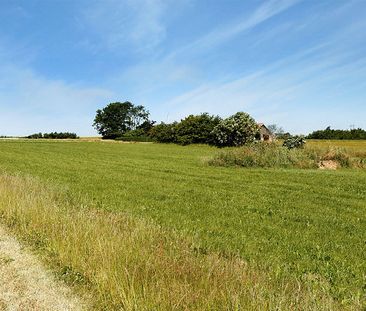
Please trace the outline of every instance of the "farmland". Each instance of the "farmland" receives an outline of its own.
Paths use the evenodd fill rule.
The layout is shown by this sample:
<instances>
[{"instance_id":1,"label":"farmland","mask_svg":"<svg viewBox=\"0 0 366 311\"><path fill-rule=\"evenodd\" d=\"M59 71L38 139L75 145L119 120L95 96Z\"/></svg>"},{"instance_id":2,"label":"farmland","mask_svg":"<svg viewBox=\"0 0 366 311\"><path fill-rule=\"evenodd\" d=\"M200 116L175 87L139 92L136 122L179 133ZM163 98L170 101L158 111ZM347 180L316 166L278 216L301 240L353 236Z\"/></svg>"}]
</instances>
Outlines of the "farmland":
<instances>
[{"instance_id":1,"label":"farmland","mask_svg":"<svg viewBox=\"0 0 366 311\"><path fill-rule=\"evenodd\" d=\"M206 159L216 153L217 149L202 145L182 146L158 144L135 144L80 141L0 141L0 169L3 175L1 181L3 192L0 207L4 222L11 226L17 234L32 243L27 226L31 226L34 215L45 220L41 224L35 220L31 229L41 242L47 244L47 236L52 236L52 225L47 229L47 216L56 223L64 223L60 230L76 219L88 230L106 234L109 226L125 221L130 224L118 234L126 239L136 228L147 227L155 240L145 233L145 239L133 242L140 247L155 249L154 243L169 243L160 262L153 261L157 272L164 271L164 260L174 267L173 262L192 267L197 273L191 280L181 271L182 279L207 296L210 285L203 282L204 275L196 271L213 266L211 256L218 256L217 265L227 271L238 266L237 260L245 262L247 271L242 280L238 275L242 272L214 274L213 278L219 289L210 293L216 296L201 306L187 289L176 290L176 309L213 309L227 302L228 310L262 303L263 309L313 308L336 309L362 309L365 305L366 251L365 237L366 227L366 171L359 169L344 169L333 171L290 169L250 169L211 167L206 164ZM142 310L160 306L162 310L171 308L164 295L157 302L152 298L158 290L136 277L134 292L120 293L121 289L115 284L110 296L104 294L109 291L107 283L96 290L101 297L100 303L108 307ZM62 255L60 241L52 245L59 266L68 267L83 276L88 270L72 258ZM37 204L43 200L61 208L31 212L26 209L27 201ZM366 143L362 141L336 143L361 153L366 152ZM24 212L6 210L6 204L15 204L17 197L23 201ZM335 143L316 141L308 144L320 147ZM169 287L169 281L157 278L151 278L160 281L164 290ZM118 245L133 252L132 245ZM299 293L289 294L296 287L302 288ZM187 262L176 259L184 253ZM139 261L134 257L127 257L125 261ZM82 214L73 214L79 205ZM72 251L81 253L85 246L79 245L80 249ZM100 232L91 224L99 224ZM237 293L241 287L247 288L241 293ZM146 303L137 307L136 303ZM242 283L248 281L247 287Z\"/></svg>"}]
</instances>

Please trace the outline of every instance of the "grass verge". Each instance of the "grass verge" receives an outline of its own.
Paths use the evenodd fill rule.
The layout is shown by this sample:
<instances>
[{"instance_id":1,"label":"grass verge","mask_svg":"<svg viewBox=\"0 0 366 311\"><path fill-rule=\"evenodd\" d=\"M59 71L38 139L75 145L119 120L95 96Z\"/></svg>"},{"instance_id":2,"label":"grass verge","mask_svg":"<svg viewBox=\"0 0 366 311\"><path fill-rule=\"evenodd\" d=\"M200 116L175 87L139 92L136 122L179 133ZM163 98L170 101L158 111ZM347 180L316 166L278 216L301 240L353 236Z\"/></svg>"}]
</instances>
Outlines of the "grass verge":
<instances>
[{"instance_id":1,"label":"grass verge","mask_svg":"<svg viewBox=\"0 0 366 311\"><path fill-rule=\"evenodd\" d=\"M53 265L66 281L87 292L91 292L96 310L292 310L335 310L341 307L329 297L329 283L317 277L309 278L307 282L274 278L271 273L252 268L238 257L223 257L216 253L203 254L195 248L195 242L170 231L166 231L152 223L134 219L123 213L112 213L93 209L66 197L63 191L45 186L35 179L2 174L0 178L0 210L1 220L9 226L15 233L37 249ZM355 303L353 307L362 307Z\"/></svg>"}]
</instances>

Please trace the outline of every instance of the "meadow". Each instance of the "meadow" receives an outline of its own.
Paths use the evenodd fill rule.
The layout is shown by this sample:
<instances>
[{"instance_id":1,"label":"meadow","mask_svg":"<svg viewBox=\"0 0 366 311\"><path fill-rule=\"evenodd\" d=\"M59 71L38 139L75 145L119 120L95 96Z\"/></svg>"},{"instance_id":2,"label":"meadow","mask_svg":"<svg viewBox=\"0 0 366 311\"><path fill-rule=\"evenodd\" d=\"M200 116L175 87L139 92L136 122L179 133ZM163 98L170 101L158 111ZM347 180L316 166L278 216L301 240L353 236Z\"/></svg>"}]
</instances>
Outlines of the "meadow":
<instances>
[{"instance_id":1,"label":"meadow","mask_svg":"<svg viewBox=\"0 0 366 311\"><path fill-rule=\"evenodd\" d=\"M0 168L1 172L0 211L4 223L13 228L14 232L34 246L66 280L82 290L95 293L96 308L135 310L215 310L272 309L325 310L345 309L356 310L365 308L366 280L366 169L342 169L335 171L325 171L314 169L246 169L234 167L214 167L207 165L207 159L217 153L217 148L199 145L183 146L157 144L79 141L0 140ZM361 153L366 152L366 141L340 142L308 142L319 147L337 144Z\"/></svg>"}]
</instances>

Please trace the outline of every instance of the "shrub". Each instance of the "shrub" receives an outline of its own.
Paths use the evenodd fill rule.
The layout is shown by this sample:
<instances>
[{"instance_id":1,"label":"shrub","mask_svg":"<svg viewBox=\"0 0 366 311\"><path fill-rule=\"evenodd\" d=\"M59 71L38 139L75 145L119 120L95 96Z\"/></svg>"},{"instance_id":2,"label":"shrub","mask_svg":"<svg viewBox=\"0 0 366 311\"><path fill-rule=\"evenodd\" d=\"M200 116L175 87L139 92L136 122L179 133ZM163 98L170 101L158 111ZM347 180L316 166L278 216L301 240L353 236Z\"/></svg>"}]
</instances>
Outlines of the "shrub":
<instances>
[{"instance_id":1,"label":"shrub","mask_svg":"<svg viewBox=\"0 0 366 311\"><path fill-rule=\"evenodd\" d=\"M206 113L198 115L190 115L177 124L176 129L176 142L182 145L186 145L196 143L201 143L212 144L214 141L213 129L218 125L221 120L218 116L212 116Z\"/></svg>"},{"instance_id":2,"label":"shrub","mask_svg":"<svg viewBox=\"0 0 366 311\"><path fill-rule=\"evenodd\" d=\"M145 131L146 130L138 128L140 129L137 129L126 132L123 136L120 137L136 137L147 136Z\"/></svg>"},{"instance_id":3,"label":"shrub","mask_svg":"<svg viewBox=\"0 0 366 311\"><path fill-rule=\"evenodd\" d=\"M284 141L283 146L289 148L287 149L302 148L304 147L306 142L304 138L305 137L299 136L294 136L289 138Z\"/></svg>"},{"instance_id":4,"label":"shrub","mask_svg":"<svg viewBox=\"0 0 366 311\"><path fill-rule=\"evenodd\" d=\"M163 122L159 124L154 126L148 133L150 137L154 140L161 143L176 143L177 141L177 136L176 129L177 123L167 124Z\"/></svg>"},{"instance_id":5,"label":"shrub","mask_svg":"<svg viewBox=\"0 0 366 311\"><path fill-rule=\"evenodd\" d=\"M239 112L223 120L215 127L213 131L214 139L214 144L219 147L232 146L241 146L253 142L258 132L258 127L255 121L249 114L243 112Z\"/></svg>"}]
</instances>

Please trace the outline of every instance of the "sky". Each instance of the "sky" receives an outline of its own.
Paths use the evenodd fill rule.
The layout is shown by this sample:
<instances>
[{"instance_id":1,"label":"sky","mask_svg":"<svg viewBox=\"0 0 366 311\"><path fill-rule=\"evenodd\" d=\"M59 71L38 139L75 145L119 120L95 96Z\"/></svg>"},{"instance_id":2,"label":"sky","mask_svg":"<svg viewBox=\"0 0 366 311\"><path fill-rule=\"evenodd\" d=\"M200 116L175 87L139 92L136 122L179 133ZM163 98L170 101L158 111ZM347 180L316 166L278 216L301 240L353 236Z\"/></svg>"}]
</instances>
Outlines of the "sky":
<instances>
[{"instance_id":1,"label":"sky","mask_svg":"<svg viewBox=\"0 0 366 311\"><path fill-rule=\"evenodd\" d=\"M93 136L97 134L92 125L96 110L105 107L108 103L129 101L137 105L143 105L150 111L152 119L158 122L178 121L188 115L205 112L226 117L238 111L248 112L259 122L278 125L295 134L303 134L330 126L334 128L366 127L366 0L267 0L52 0L0 0L0 135L26 135L37 132L64 131L76 132L79 136Z\"/></svg>"}]
</instances>

